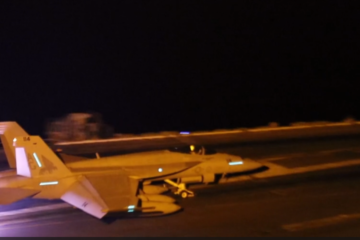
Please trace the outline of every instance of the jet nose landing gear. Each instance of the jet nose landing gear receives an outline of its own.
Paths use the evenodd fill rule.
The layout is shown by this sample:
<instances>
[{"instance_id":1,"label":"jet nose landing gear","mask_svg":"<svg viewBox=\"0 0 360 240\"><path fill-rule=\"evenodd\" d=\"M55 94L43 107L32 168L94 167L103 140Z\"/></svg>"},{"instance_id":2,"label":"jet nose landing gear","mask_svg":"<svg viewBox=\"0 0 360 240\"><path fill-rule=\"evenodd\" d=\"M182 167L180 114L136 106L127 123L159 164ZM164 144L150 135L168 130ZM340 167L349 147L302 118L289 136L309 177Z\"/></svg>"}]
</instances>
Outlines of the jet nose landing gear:
<instances>
[{"instance_id":1,"label":"jet nose landing gear","mask_svg":"<svg viewBox=\"0 0 360 240\"><path fill-rule=\"evenodd\" d=\"M188 191L184 190L179 193L175 193L177 194L181 194L179 195L183 198L191 197L194 197L194 193L192 191L186 190Z\"/></svg>"},{"instance_id":2,"label":"jet nose landing gear","mask_svg":"<svg viewBox=\"0 0 360 240\"><path fill-rule=\"evenodd\" d=\"M175 187L176 187L176 191L174 193L175 195L179 195L183 198L194 197L194 192L191 191L187 189L185 184L183 183L178 184L168 179L167 179L164 181L171 185Z\"/></svg>"}]
</instances>

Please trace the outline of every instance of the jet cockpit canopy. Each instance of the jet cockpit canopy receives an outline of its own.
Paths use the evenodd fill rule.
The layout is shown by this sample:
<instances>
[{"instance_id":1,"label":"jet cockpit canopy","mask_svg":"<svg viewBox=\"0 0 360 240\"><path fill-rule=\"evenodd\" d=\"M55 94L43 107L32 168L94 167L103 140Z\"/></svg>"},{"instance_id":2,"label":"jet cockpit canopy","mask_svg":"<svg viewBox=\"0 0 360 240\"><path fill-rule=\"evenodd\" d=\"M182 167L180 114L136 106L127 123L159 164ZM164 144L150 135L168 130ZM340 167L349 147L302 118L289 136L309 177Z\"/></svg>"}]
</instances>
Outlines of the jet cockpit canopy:
<instances>
[{"instance_id":1,"label":"jet cockpit canopy","mask_svg":"<svg viewBox=\"0 0 360 240\"><path fill-rule=\"evenodd\" d=\"M208 155L215 154L218 152L214 149L199 145L190 145L188 146L180 147L176 147L168 149L171 152L175 152L187 154L204 155Z\"/></svg>"}]
</instances>

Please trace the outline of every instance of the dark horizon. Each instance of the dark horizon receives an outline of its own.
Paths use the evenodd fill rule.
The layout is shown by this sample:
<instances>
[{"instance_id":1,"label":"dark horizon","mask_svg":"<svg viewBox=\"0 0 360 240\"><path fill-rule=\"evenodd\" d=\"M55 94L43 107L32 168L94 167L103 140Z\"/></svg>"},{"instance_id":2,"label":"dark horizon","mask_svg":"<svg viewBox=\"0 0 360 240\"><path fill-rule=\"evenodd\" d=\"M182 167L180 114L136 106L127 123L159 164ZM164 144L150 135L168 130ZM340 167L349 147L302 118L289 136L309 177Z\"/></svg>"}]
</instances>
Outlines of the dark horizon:
<instances>
[{"instance_id":1,"label":"dark horizon","mask_svg":"<svg viewBox=\"0 0 360 240\"><path fill-rule=\"evenodd\" d=\"M1 102L0 121L17 121L31 134L43 134L47 119L64 117L67 113L94 111L102 114L104 122L114 127L116 133L133 133L167 131L190 131L264 126L271 122L287 125L292 122L313 121L341 121L347 117L359 118L358 94L356 82L359 77L358 62L359 48L359 22L356 5L338 1L316 2L282 2L228 1L220 3L213 1L184 1L180 2L154 1L35 1L28 2L13 1L1 1L1 27L0 42Z\"/></svg>"}]
</instances>

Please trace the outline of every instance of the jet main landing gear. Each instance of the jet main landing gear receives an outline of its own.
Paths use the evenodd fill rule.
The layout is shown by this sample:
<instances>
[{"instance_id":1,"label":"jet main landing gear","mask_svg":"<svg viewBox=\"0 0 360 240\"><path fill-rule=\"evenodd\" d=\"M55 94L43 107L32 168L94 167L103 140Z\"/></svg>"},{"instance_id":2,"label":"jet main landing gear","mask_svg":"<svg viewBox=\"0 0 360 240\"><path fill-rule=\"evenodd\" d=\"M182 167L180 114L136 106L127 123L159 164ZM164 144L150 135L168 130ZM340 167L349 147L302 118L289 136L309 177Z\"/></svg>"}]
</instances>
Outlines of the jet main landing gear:
<instances>
[{"instance_id":1,"label":"jet main landing gear","mask_svg":"<svg viewBox=\"0 0 360 240\"><path fill-rule=\"evenodd\" d=\"M176 192L175 190L174 194L179 195L183 198L192 197L194 197L194 192L190 191L191 190L186 189L186 185L183 183L178 184L172 181L172 180L167 179L164 181L171 185L175 187L176 187Z\"/></svg>"}]
</instances>

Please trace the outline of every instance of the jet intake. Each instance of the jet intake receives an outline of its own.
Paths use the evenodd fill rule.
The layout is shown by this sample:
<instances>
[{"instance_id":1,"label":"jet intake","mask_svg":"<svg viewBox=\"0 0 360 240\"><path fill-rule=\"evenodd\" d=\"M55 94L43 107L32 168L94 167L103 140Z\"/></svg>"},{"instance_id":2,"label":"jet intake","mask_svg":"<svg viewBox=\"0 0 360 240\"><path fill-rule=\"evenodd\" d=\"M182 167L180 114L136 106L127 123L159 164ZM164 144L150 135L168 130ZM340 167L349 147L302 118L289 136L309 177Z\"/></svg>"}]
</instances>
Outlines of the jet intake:
<instances>
[{"instance_id":1,"label":"jet intake","mask_svg":"<svg viewBox=\"0 0 360 240\"><path fill-rule=\"evenodd\" d=\"M206 174L204 175L203 176L203 182L206 183L211 183L215 182L215 174Z\"/></svg>"},{"instance_id":2,"label":"jet intake","mask_svg":"<svg viewBox=\"0 0 360 240\"><path fill-rule=\"evenodd\" d=\"M179 183L210 183L215 181L215 174L207 174L203 175L190 177L187 177L179 178Z\"/></svg>"},{"instance_id":3,"label":"jet intake","mask_svg":"<svg viewBox=\"0 0 360 240\"><path fill-rule=\"evenodd\" d=\"M203 179L201 175L200 176L188 177L179 178L179 183L199 183L203 182Z\"/></svg>"}]
</instances>

